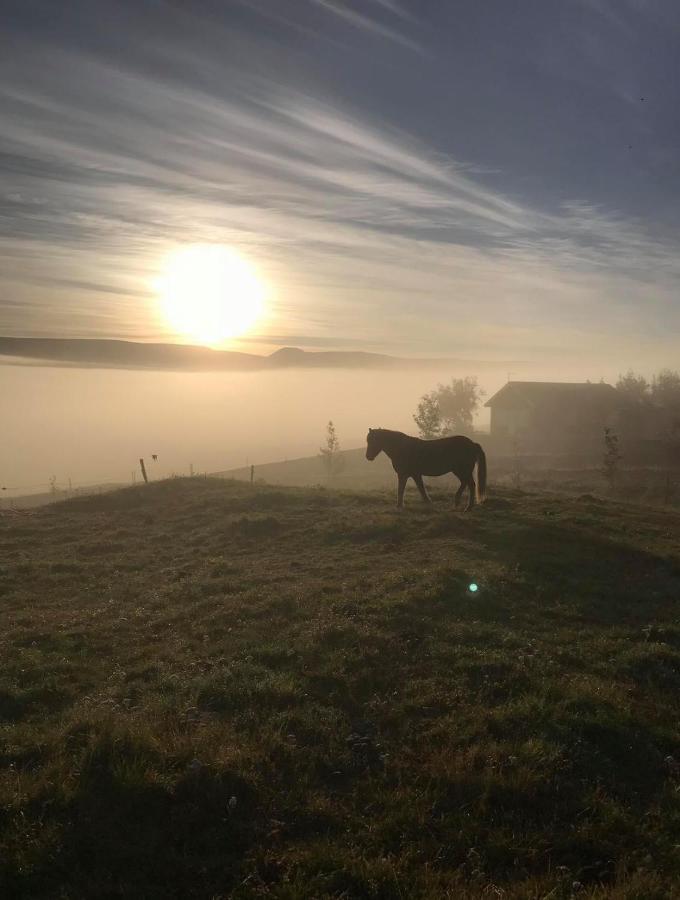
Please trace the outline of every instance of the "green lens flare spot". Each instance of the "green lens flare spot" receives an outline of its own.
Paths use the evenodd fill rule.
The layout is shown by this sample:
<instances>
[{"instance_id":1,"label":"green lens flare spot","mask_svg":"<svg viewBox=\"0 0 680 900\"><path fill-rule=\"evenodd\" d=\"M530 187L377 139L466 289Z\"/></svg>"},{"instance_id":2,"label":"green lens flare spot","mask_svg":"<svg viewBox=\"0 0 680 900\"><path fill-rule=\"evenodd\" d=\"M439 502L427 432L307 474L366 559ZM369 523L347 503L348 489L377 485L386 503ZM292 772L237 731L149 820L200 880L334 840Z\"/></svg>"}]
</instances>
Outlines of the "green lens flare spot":
<instances>
[{"instance_id":1,"label":"green lens flare spot","mask_svg":"<svg viewBox=\"0 0 680 900\"><path fill-rule=\"evenodd\" d=\"M469 592L474 593L476 593L479 589L479 587L477 583L473 582L471 583L470 583L468 588Z\"/></svg>"}]
</instances>

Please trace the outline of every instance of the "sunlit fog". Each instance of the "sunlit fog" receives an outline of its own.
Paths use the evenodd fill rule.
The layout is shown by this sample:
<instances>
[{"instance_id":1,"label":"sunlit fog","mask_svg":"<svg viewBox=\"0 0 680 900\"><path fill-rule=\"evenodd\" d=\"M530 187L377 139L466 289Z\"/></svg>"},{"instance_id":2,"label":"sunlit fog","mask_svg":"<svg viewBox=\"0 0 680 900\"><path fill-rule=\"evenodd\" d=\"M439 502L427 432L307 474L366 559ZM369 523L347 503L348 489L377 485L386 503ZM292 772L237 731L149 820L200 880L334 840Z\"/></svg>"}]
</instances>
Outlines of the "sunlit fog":
<instances>
[{"instance_id":1,"label":"sunlit fog","mask_svg":"<svg viewBox=\"0 0 680 900\"><path fill-rule=\"evenodd\" d=\"M362 446L368 426L384 426L418 434L412 417L421 395L454 376L468 376L469 369L454 370L447 366L413 371L329 370L290 369L267 372L192 373L65 368L47 366L5 365L0 368L3 390L0 408L3 428L0 456L3 483L12 494L46 491L53 475L61 487L112 481L129 483L138 473L138 457L159 456L149 473L154 477L189 473L191 464L196 472L209 472L317 454L329 419L334 421L343 450ZM499 369L481 374L478 382L488 397L506 382L509 374ZM476 428L488 429L489 411L481 406L476 417Z\"/></svg>"}]
</instances>

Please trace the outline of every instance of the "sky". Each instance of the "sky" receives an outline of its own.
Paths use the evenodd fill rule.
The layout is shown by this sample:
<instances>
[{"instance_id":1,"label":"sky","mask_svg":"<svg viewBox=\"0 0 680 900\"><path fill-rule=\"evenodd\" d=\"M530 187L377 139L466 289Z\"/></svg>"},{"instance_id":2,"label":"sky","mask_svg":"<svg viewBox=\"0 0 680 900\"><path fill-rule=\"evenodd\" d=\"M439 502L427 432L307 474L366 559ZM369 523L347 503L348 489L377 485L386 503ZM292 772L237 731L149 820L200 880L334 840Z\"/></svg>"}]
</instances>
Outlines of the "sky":
<instances>
[{"instance_id":1,"label":"sky","mask_svg":"<svg viewBox=\"0 0 680 900\"><path fill-rule=\"evenodd\" d=\"M444 0L92 0L61 3L22 0L1 5L0 39L0 335L178 340L160 314L155 285L168 254L190 243L224 244L243 255L267 286L267 315L232 347L262 351L289 344L311 349L369 349L402 355L564 361L596 356L622 367L674 365L680 346L680 12L677 0L491 0L473 3Z\"/></svg>"}]
</instances>

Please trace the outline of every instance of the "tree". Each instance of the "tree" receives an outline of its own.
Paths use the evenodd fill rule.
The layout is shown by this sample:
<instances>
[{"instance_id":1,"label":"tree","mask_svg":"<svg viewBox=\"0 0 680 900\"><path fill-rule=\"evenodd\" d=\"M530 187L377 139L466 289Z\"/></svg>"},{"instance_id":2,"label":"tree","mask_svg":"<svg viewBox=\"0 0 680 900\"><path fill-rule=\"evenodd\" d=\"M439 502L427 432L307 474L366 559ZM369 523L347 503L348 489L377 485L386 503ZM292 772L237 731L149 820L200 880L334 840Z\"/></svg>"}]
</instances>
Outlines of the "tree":
<instances>
[{"instance_id":1,"label":"tree","mask_svg":"<svg viewBox=\"0 0 680 900\"><path fill-rule=\"evenodd\" d=\"M680 373L668 369L663 369L658 374L653 377L651 385L651 394L654 404L660 408L672 414L680 414Z\"/></svg>"},{"instance_id":2,"label":"tree","mask_svg":"<svg viewBox=\"0 0 680 900\"><path fill-rule=\"evenodd\" d=\"M603 465L601 471L608 483L610 488L614 487L618 472L619 463L622 457L619 447L618 437L614 431L608 427L604 428L604 438L605 450L603 458Z\"/></svg>"},{"instance_id":3,"label":"tree","mask_svg":"<svg viewBox=\"0 0 680 900\"><path fill-rule=\"evenodd\" d=\"M329 479L340 472L342 469L344 460L340 454L340 446L335 427L333 421L329 420L326 430L326 437L325 446L320 448L319 457Z\"/></svg>"},{"instance_id":4,"label":"tree","mask_svg":"<svg viewBox=\"0 0 680 900\"><path fill-rule=\"evenodd\" d=\"M664 431L662 438L664 444L665 454L666 470L664 494L664 502L667 504L671 503L676 493L677 487L677 473L680 462L680 418L673 417Z\"/></svg>"},{"instance_id":5,"label":"tree","mask_svg":"<svg viewBox=\"0 0 680 900\"><path fill-rule=\"evenodd\" d=\"M633 405L640 407L648 407L652 406L670 413L680 413L680 373L667 368L659 371L649 383L645 377L630 370L624 375L620 375L616 385L617 391Z\"/></svg>"},{"instance_id":6,"label":"tree","mask_svg":"<svg viewBox=\"0 0 680 900\"><path fill-rule=\"evenodd\" d=\"M448 385L439 384L436 389L421 397L416 413L413 417L423 438L429 439L472 430L473 417L485 393L479 388L476 377L453 378Z\"/></svg>"},{"instance_id":7,"label":"tree","mask_svg":"<svg viewBox=\"0 0 680 900\"><path fill-rule=\"evenodd\" d=\"M438 401L436 397L436 391L429 394L423 395L418 405L416 413L413 418L418 427L421 437L425 439L433 439L442 436L442 417Z\"/></svg>"},{"instance_id":8,"label":"tree","mask_svg":"<svg viewBox=\"0 0 680 900\"><path fill-rule=\"evenodd\" d=\"M617 391L627 400L637 406L648 405L651 399L651 386L645 377L630 370L624 375L620 375L616 384Z\"/></svg>"}]
</instances>

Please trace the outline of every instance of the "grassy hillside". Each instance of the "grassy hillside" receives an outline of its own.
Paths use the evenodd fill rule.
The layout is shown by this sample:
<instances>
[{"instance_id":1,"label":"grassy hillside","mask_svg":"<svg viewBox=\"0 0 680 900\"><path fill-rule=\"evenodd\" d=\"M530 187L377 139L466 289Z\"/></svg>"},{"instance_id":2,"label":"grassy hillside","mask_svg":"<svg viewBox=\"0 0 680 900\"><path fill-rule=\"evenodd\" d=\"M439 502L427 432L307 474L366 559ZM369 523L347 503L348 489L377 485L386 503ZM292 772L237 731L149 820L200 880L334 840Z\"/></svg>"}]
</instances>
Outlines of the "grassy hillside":
<instances>
[{"instance_id":1,"label":"grassy hillside","mask_svg":"<svg viewBox=\"0 0 680 900\"><path fill-rule=\"evenodd\" d=\"M680 875L680 515L601 501L501 492L471 514L455 513L442 493L430 512L412 496L404 512L394 510L392 493L338 493L187 478L73 500L21 516L0 517L1 727L0 892L7 897L541 898L593 897L662 898L676 896Z\"/></svg>"},{"instance_id":2,"label":"grassy hillside","mask_svg":"<svg viewBox=\"0 0 680 900\"><path fill-rule=\"evenodd\" d=\"M379 488L392 486L396 492L395 474L391 462L385 454L381 454L372 462L366 461L366 446L339 452L339 471L333 475L330 484L333 490ZM255 466L254 476L256 481L265 482L270 485L307 486L329 485L329 479L319 455L267 463ZM250 466L214 473L218 476L250 482ZM449 481L453 484L453 476L448 476Z\"/></svg>"},{"instance_id":3,"label":"grassy hillside","mask_svg":"<svg viewBox=\"0 0 680 900\"><path fill-rule=\"evenodd\" d=\"M563 494L603 493L621 500L651 505L680 507L680 469L660 466L621 466L614 490L609 486L602 473L602 460L594 457L588 461L585 456L577 460L564 455L527 456L516 459L492 441L487 434L477 433L472 436L486 449L491 477L495 484L504 487L517 487L531 491L549 491ZM372 462L367 462L364 447L343 451L341 469L331 480L330 485L334 490L359 490L385 488L396 490L396 477L389 459L382 453ZM329 485L329 481L318 455L255 466L255 480L272 485L302 486ZM250 466L214 473L220 477L250 481ZM428 484L453 491L459 485L453 476L447 475L440 478L426 478Z\"/></svg>"}]
</instances>

